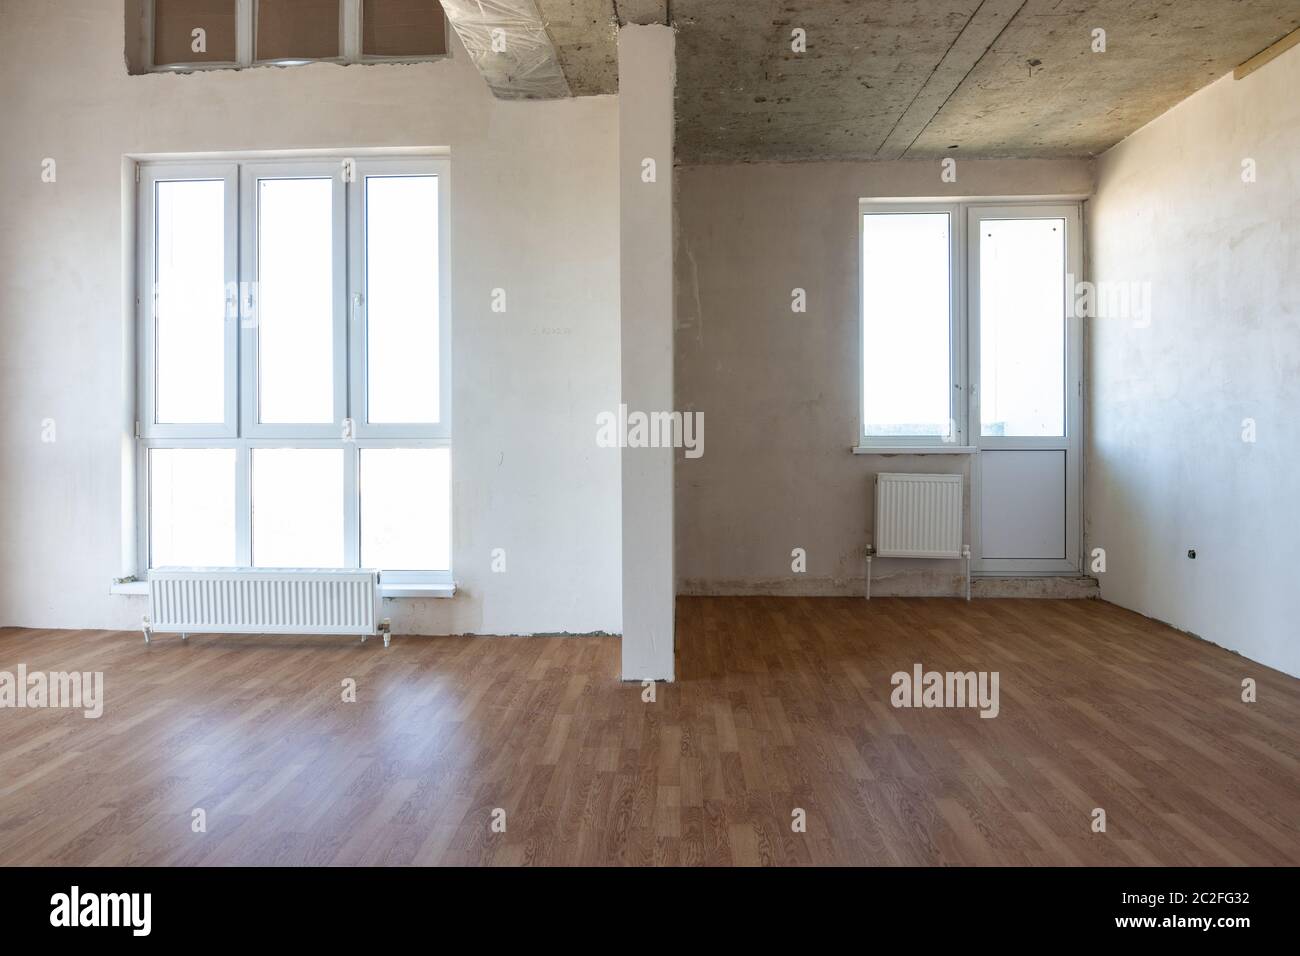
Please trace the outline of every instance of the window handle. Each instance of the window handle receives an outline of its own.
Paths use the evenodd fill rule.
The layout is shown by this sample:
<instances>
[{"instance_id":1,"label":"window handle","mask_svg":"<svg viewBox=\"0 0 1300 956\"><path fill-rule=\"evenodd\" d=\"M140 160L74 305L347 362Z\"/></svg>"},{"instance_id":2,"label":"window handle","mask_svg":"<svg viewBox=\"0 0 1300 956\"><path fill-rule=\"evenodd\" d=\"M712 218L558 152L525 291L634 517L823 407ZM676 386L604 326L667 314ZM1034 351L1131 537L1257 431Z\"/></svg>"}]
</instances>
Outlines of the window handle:
<instances>
[{"instance_id":1,"label":"window handle","mask_svg":"<svg viewBox=\"0 0 1300 956\"><path fill-rule=\"evenodd\" d=\"M361 318L363 298L361 292L354 292L352 298L352 316L354 321L360 321Z\"/></svg>"}]
</instances>

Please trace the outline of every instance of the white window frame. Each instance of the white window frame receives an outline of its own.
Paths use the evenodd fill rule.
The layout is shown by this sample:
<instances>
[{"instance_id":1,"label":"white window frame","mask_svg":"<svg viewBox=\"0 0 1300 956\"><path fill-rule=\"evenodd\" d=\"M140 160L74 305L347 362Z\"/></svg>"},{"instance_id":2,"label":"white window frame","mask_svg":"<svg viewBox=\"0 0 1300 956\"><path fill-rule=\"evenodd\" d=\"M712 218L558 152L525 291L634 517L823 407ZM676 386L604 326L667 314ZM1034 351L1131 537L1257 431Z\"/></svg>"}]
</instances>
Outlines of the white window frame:
<instances>
[{"instance_id":1,"label":"white window frame","mask_svg":"<svg viewBox=\"0 0 1300 956\"><path fill-rule=\"evenodd\" d=\"M346 222L344 167L339 160L281 160L240 164L240 297L241 355L249 357L240 364L241 434L250 438L336 438L341 435L347 412L347 281L348 235L346 229L334 229L332 238L333 268L333 410L330 422L295 424L259 422L259 361L260 310L256 232L258 221L258 182L263 179L330 179L332 188L332 222Z\"/></svg>"},{"instance_id":2,"label":"white window frame","mask_svg":"<svg viewBox=\"0 0 1300 956\"><path fill-rule=\"evenodd\" d=\"M224 287L227 291L224 375L224 421L218 424L170 424L156 422L155 376L147 372L155 367L156 358L154 321L157 293L155 262L156 214L153 198L158 183L174 181L221 180L225 185L225 221L238 222L238 166L234 163L199 162L195 163L160 163L140 166L137 190L137 302L139 317L137 333L140 355L137 365L139 410L136 427L138 436L186 438L235 438L238 433L238 392L234 385L238 362L238 300L231 295L238 289L238 230L228 231L225 240Z\"/></svg>"},{"instance_id":3,"label":"white window frame","mask_svg":"<svg viewBox=\"0 0 1300 956\"><path fill-rule=\"evenodd\" d=\"M137 167L136 320L136 409L135 502L136 578L143 580L150 566L150 450L157 448L233 448L236 453L236 559L239 566L252 566L251 467L254 448L341 448L344 453L344 502L345 568L360 567L360 451L369 448L447 448L451 453L450 162L444 157L399 155L390 157L256 158L233 162L193 161L141 161ZM329 424L265 425L256 422L256 325L241 320L249 311L249 278L255 278L257 179L330 176L334 181L334 246L335 421ZM440 422L429 424L368 426L359 413L350 440L343 437L344 419L364 402L364 347L366 319L364 308L351 309L353 283L364 282L364 229L356 217L364 211L363 195L366 175L434 175L438 182L438 221ZM226 185L226 306L225 421L218 425L181 425L156 423L154 384L155 195L157 182L220 178ZM388 596L416 596L454 585L451 569L382 569ZM447 501L449 533L455 543L454 510ZM256 316L257 296L252 295L251 316Z\"/></svg>"},{"instance_id":4,"label":"white window frame","mask_svg":"<svg viewBox=\"0 0 1300 956\"><path fill-rule=\"evenodd\" d=\"M979 368L978 227L981 218L1064 218L1067 223L1066 273L1077 281L1084 279L1084 225L1079 196L1038 196L1034 197L993 197L935 200L860 199L858 211L858 434L854 454L966 454L974 456L971 469L971 525L973 552L972 572L984 576L1077 573L1081 567L1083 477L1081 464L1083 417L1083 323L1071 305L1071 290L1066 288L1065 435L1058 437L982 437L978 398ZM863 283L864 215L870 214L947 212L951 217L950 292L952 388L951 416L957 423L956 441L943 444L930 437L867 436L864 397L865 289ZM982 448L1060 450L1066 452L1066 557L1062 559L980 559L981 534L979 453Z\"/></svg>"},{"instance_id":5,"label":"white window frame","mask_svg":"<svg viewBox=\"0 0 1300 956\"><path fill-rule=\"evenodd\" d=\"M931 202L864 199L859 201L857 231L859 240L857 257L858 277L858 434L854 452L873 454L926 451L932 453L969 453L974 450L968 443L966 388L966 323L964 277L964 220L962 204L954 202ZM869 215L942 213L949 216L949 364L950 372L949 419L955 430L949 441L935 436L867 436L866 431L864 347L866 343L865 312L865 276L863 258L865 239L865 217Z\"/></svg>"},{"instance_id":6,"label":"white window frame","mask_svg":"<svg viewBox=\"0 0 1300 956\"><path fill-rule=\"evenodd\" d=\"M354 435L367 438L417 437L450 439L452 398L450 375L447 371L451 347L450 323L441 324L439 330L440 379L439 384L439 422L425 425L370 423L368 416L367 312L369 303L365 258L366 192L365 185L368 177L397 176L427 173L431 162L438 165L438 245L440 256L445 261L450 245L449 186L448 163L444 160L393 158L358 158L352 161L357 188L349 190L347 215L348 247L359 252L349 257L347 305L350 313L349 382ZM450 272L444 267L440 273L438 293L440 315L451 315Z\"/></svg>"},{"instance_id":7,"label":"white window frame","mask_svg":"<svg viewBox=\"0 0 1300 956\"><path fill-rule=\"evenodd\" d=\"M451 29L444 16L444 35L448 38L446 51L438 54L384 56L362 53L363 25L363 0L339 0L340 56L310 59L256 59L256 44L257 0L235 0L236 32L236 59L232 61L205 61L170 64L154 64L154 47L155 0L145 0L145 36L148 68L150 72L184 72L246 68L254 66L293 66L319 62L346 64L414 63L440 60L451 55Z\"/></svg>"},{"instance_id":8,"label":"white window frame","mask_svg":"<svg viewBox=\"0 0 1300 956\"><path fill-rule=\"evenodd\" d=\"M1063 434L1059 436L983 436L979 390L972 389L968 400L971 441L978 449L1060 451L1065 455L1064 528L1065 551L1063 559L982 558L982 465L978 455L972 465L971 523L973 559L971 572L984 576L1078 573L1082 566L1081 546L1082 460L1083 321L1072 306L1074 291L1070 286L1071 277L1077 282L1083 278L1083 215L1078 201L1033 200L1023 201L971 202L965 205L968 273L967 288L970 314L969 373L971 383L980 382L980 312L979 233L982 221L1001 219L1062 219L1065 223L1065 300Z\"/></svg>"}]
</instances>

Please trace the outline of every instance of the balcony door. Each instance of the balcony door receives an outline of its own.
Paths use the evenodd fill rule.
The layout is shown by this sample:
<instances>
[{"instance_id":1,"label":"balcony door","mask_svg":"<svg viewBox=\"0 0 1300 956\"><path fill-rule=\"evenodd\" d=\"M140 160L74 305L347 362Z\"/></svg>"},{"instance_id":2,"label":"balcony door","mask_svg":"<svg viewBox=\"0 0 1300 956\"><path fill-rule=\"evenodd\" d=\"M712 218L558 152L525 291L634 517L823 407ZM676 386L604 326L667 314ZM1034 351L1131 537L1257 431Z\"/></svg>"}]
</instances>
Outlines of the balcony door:
<instances>
[{"instance_id":1,"label":"balcony door","mask_svg":"<svg viewBox=\"0 0 1300 956\"><path fill-rule=\"evenodd\" d=\"M1080 570L1081 326L1070 305L1074 278L1081 275L1080 215L1077 204L970 205L967 211L968 247L970 395L968 433L980 452L973 456L972 514L974 570L983 574L1073 574Z\"/></svg>"}]
</instances>

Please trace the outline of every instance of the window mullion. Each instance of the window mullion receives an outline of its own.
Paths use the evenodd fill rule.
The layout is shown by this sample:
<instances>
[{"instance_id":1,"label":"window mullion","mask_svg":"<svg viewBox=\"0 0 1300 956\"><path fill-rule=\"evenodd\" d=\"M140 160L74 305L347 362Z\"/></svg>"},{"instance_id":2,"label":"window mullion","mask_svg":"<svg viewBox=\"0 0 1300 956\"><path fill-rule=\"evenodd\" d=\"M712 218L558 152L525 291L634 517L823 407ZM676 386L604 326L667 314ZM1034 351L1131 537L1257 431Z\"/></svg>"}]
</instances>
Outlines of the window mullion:
<instances>
[{"instance_id":1,"label":"window mullion","mask_svg":"<svg viewBox=\"0 0 1300 956\"><path fill-rule=\"evenodd\" d=\"M359 486L359 453L356 441L346 441L343 446L344 456L344 541L346 566L354 568L360 567Z\"/></svg>"},{"instance_id":2,"label":"window mullion","mask_svg":"<svg viewBox=\"0 0 1300 956\"><path fill-rule=\"evenodd\" d=\"M239 67L248 67L252 65L254 56L254 24L256 5L256 0L236 0L236 59Z\"/></svg>"},{"instance_id":3,"label":"window mullion","mask_svg":"<svg viewBox=\"0 0 1300 956\"><path fill-rule=\"evenodd\" d=\"M341 21L340 26L341 52L345 62L358 62L361 57L362 0L342 0L340 14Z\"/></svg>"},{"instance_id":4,"label":"window mullion","mask_svg":"<svg viewBox=\"0 0 1300 956\"><path fill-rule=\"evenodd\" d=\"M241 439L236 446L236 553L238 566L252 567L251 462L251 453L248 441Z\"/></svg>"}]
</instances>

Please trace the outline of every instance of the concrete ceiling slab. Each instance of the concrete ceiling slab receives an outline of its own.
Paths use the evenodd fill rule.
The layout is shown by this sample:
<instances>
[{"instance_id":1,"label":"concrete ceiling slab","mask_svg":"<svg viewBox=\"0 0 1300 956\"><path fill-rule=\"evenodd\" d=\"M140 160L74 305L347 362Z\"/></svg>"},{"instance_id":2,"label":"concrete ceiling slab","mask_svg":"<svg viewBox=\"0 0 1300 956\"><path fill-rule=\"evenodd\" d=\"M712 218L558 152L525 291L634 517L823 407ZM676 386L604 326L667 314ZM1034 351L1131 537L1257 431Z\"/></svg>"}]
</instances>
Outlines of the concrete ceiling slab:
<instances>
[{"instance_id":1,"label":"concrete ceiling slab","mask_svg":"<svg viewBox=\"0 0 1300 956\"><path fill-rule=\"evenodd\" d=\"M643 24L668 23L668 0L537 0L538 7L557 51L560 63L575 96L617 93L617 26L629 23Z\"/></svg>"},{"instance_id":2,"label":"concrete ceiling slab","mask_svg":"<svg viewBox=\"0 0 1300 956\"><path fill-rule=\"evenodd\" d=\"M562 69L575 96L617 93L617 24L613 0L536 0L539 11L556 49Z\"/></svg>"},{"instance_id":3,"label":"concrete ceiling slab","mask_svg":"<svg viewBox=\"0 0 1300 956\"><path fill-rule=\"evenodd\" d=\"M669 22L677 28L676 154L683 163L922 158L940 155L1047 157L1093 156L1300 26L1299 0L534 0L572 95L617 93L617 29L619 24ZM807 33L807 52L793 52L790 33L798 27ZM1106 52L1093 52L1093 30L1106 30Z\"/></svg>"},{"instance_id":4,"label":"concrete ceiling slab","mask_svg":"<svg viewBox=\"0 0 1300 956\"><path fill-rule=\"evenodd\" d=\"M1095 155L1300 25L1298 0L787 0L673 0L670 13L678 30L677 155L685 163L907 158L956 155L1046 157ZM807 52L791 51L791 30L806 30ZM1092 52L1093 29L1106 29L1106 52Z\"/></svg>"},{"instance_id":5,"label":"concrete ceiling slab","mask_svg":"<svg viewBox=\"0 0 1300 956\"><path fill-rule=\"evenodd\" d=\"M985 156L1074 156L1100 153L1186 97L1224 75L1271 43L1300 27L1300 0L1107 0L1103 2L1029 0L908 149L907 156L933 156L958 143L962 151ZM1090 34L1096 28L1105 29L1106 52L1093 53Z\"/></svg>"}]
</instances>

